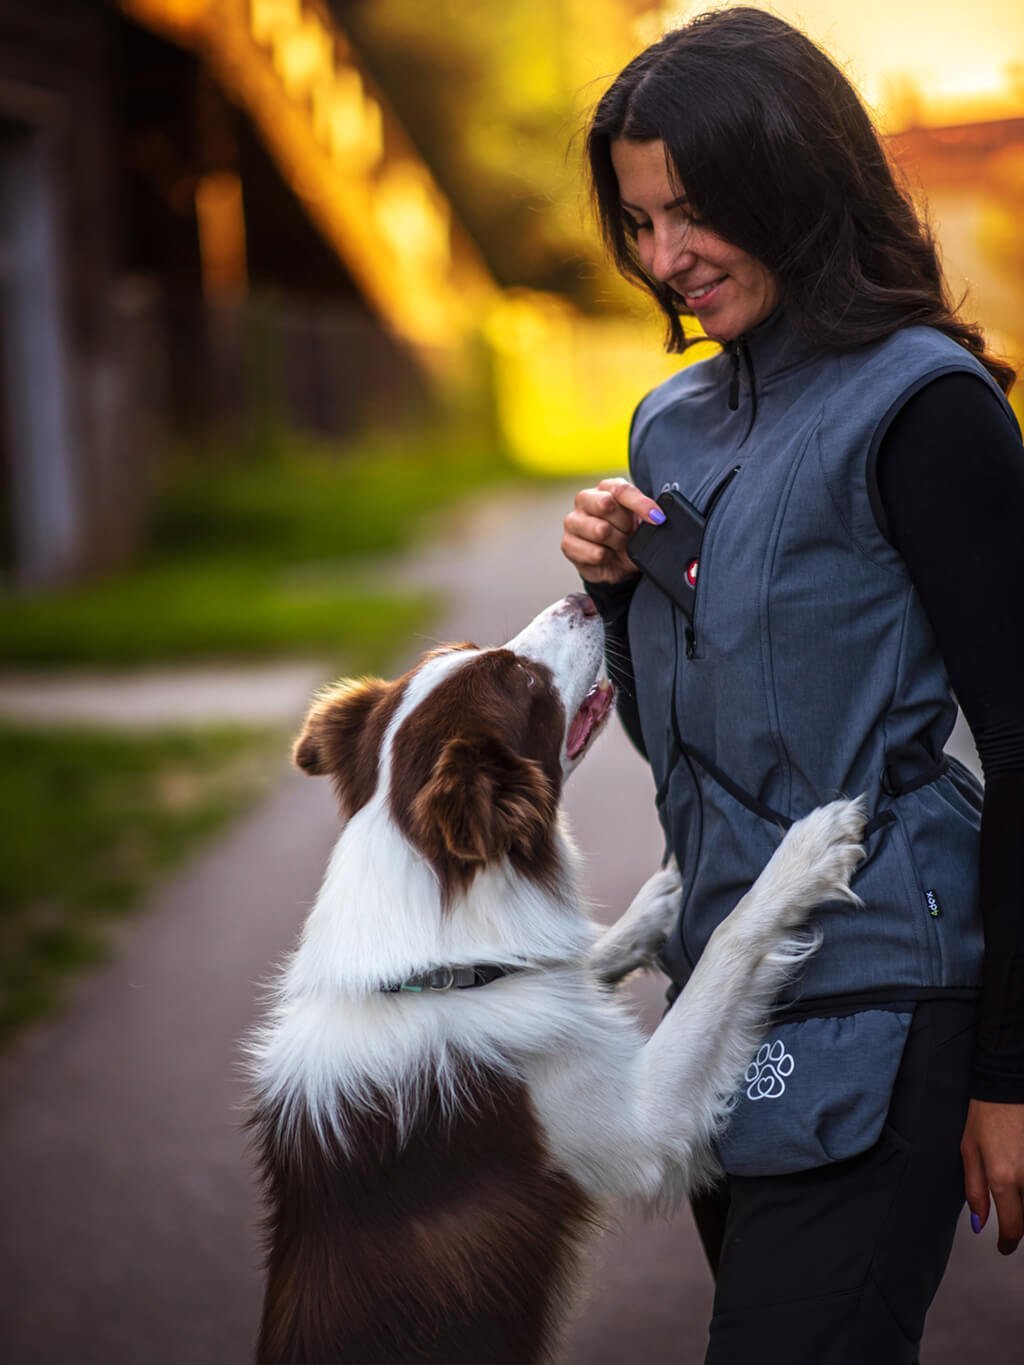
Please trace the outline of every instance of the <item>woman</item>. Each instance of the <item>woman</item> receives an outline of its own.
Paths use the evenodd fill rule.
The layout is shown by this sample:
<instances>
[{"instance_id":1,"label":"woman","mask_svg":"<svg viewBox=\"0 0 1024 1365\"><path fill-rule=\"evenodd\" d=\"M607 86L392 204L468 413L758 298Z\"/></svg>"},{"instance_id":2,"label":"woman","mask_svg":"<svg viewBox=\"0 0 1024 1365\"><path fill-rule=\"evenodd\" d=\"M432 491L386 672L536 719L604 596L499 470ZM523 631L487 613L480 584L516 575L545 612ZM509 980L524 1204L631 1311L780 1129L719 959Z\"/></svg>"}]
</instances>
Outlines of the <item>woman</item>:
<instances>
[{"instance_id":1,"label":"woman","mask_svg":"<svg viewBox=\"0 0 1024 1365\"><path fill-rule=\"evenodd\" d=\"M748 1074L722 1147L725 1182L694 1208L717 1277L707 1362L913 1362L966 1192L977 1232L995 1203L1001 1252L1012 1252L1024 1233L1024 791L1024 456L1005 394L1015 375L951 307L931 236L894 180L874 128L843 73L803 35L768 13L742 7L699 17L645 51L622 72L600 103L587 136L590 167L604 238L621 272L653 294L667 318L670 350L685 349L680 314L694 315L723 352L683 371L643 399L632 422L629 480L609 479L577 494L562 544L603 612L624 724L655 770L660 818L684 872L687 900L663 958L678 991L717 922L767 859L784 825L839 792L865 792L871 814L856 911L822 910L823 945L788 993ZM648 544L679 531L654 500L668 490L697 508L677 571L691 586L673 600L629 556L629 536L646 522ZM955 716L951 685L971 725L987 777L986 791L942 752Z\"/></svg>"}]
</instances>

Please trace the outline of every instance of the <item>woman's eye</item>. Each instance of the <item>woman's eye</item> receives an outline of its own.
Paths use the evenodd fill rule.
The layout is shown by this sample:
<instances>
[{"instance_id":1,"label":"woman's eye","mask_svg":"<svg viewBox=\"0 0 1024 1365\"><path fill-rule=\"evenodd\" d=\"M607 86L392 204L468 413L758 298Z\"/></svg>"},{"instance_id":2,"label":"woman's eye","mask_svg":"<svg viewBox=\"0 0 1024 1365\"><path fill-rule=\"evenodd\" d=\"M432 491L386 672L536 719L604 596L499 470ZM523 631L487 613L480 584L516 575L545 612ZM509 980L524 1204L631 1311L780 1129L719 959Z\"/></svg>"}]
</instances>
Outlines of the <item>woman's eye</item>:
<instances>
[{"instance_id":1,"label":"woman's eye","mask_svg":"<svg viewBox=\"0 0 1024 1365\"><path fill-rule=\"evenodd\" d=\"M631 217L627 216L624 219L624 226L627 234L635 238L641 231L649 230L651 224L648 222L639 222Z\"/></svg>"}]
</instances>

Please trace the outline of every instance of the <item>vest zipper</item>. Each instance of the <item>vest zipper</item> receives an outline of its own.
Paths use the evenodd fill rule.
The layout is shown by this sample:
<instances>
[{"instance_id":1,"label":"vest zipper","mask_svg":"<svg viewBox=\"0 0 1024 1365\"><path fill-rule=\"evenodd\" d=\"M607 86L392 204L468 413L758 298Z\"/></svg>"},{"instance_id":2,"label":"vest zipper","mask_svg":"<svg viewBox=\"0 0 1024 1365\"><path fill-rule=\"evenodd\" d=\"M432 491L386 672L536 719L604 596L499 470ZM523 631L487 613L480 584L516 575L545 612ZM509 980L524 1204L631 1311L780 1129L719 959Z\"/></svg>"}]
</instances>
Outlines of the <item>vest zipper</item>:
<instances>
[{"instance_id":1,"label":"vest zipper","mask_svg":"<svg viewBox=\"0 0 1024 1365\"><path fill-rule=\"evenodd\" d=\"M731 363L731 373L728 398L729 411L736 411L739 406L741 358L746 367L750 390L750 404L751 408L750 419L742 441L745 441L756 419L757 409L757 395L755 374L749 348L744 339L741 338L728 344Z\"/></svg>"},{"instance_id":2,"label":"vest zipper","mask_svg":"<svg viewBox=\"0 0 1024 1365\"><path fill-rule=\"evenodd\" d=\"M732 370L729 389L728 406L731 411L737 411L739 404L740 364L739 343L732 343L730 352L731 356Z\"/></svg>"}]
</instances>

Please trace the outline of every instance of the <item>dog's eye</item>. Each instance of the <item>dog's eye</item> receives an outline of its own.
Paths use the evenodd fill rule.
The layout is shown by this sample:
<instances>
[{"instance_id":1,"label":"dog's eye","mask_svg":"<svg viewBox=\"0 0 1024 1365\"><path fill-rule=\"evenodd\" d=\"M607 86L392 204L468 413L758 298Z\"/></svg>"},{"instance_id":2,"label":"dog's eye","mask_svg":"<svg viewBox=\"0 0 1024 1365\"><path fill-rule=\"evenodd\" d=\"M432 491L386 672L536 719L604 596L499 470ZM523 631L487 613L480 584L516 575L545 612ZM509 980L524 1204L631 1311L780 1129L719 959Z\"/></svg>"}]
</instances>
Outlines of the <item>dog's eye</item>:
<instances>
[{"instance_id":1,"label":"dog's eye","mask_svg":"<svg viewBox=\"0 0 1024 1365\"><path fill-rule=\"evenodd\" d=\"M536 680L533 674L521 664L518 665L525 677L528 686L530 687L534 686Z\"/></svg>"}]
</instances>

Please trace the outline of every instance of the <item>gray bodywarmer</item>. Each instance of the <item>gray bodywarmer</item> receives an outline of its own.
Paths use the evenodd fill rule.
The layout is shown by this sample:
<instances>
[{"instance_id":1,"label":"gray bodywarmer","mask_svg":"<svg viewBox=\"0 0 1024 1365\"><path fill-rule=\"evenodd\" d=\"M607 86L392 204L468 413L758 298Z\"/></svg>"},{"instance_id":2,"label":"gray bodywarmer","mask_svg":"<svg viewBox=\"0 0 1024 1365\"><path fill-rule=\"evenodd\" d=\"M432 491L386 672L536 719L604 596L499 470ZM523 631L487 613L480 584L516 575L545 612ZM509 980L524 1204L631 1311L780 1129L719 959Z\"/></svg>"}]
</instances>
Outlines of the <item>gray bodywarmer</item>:
<instances>
[{"instance_id":1,"label":"gray bodywarmer","mask_svg":"<svg viewBox=\"0 0 1024 1365\"><path fill-rule=\"evenodd\" d=\"M685 904L663 958L674 980L684 982L712 932L760 873L789 823L839 795L865 794L870 814L865 860L853 881L863 907L830 906L815 917L824 942L788 993L788 1016L812 1016L813 1029L794 1022L776 1029L747 1076L749 1101L772 1100L810 1086L797 1108L805 1115L827 1070L871 1055L871 1114L843 1138L814 1139L822 1151L787 1150L786 1104L751 1104L757 1139L745 1145L742 1102L726 1140L742 1150L726 1168L747 1173L800 1168L860 1151L882 1120L915 998L978 989L982 951L977 884L981 789L969 773L942 753L955 719L955 704L930 625L901 558L880 531L873 463L888 423L911 394L942 373L957 370L978 374L1010 409L983 367L959 345L932 328L909 327L878 343L843 351L826 350L801 339L780 309L727 352L686 368L646 397L634 418L630 453L633 480L651 496L675 487L708 517L699 553L692 623L646 578L639 584L630 607L629 634L644 741L657 782L660 816L683 873ZM768 1141L784 1148L767 1169L760 1155ZM771 1110L782 1129L765 1130L762 1115Z\"/></svg>"}]
</instances>

